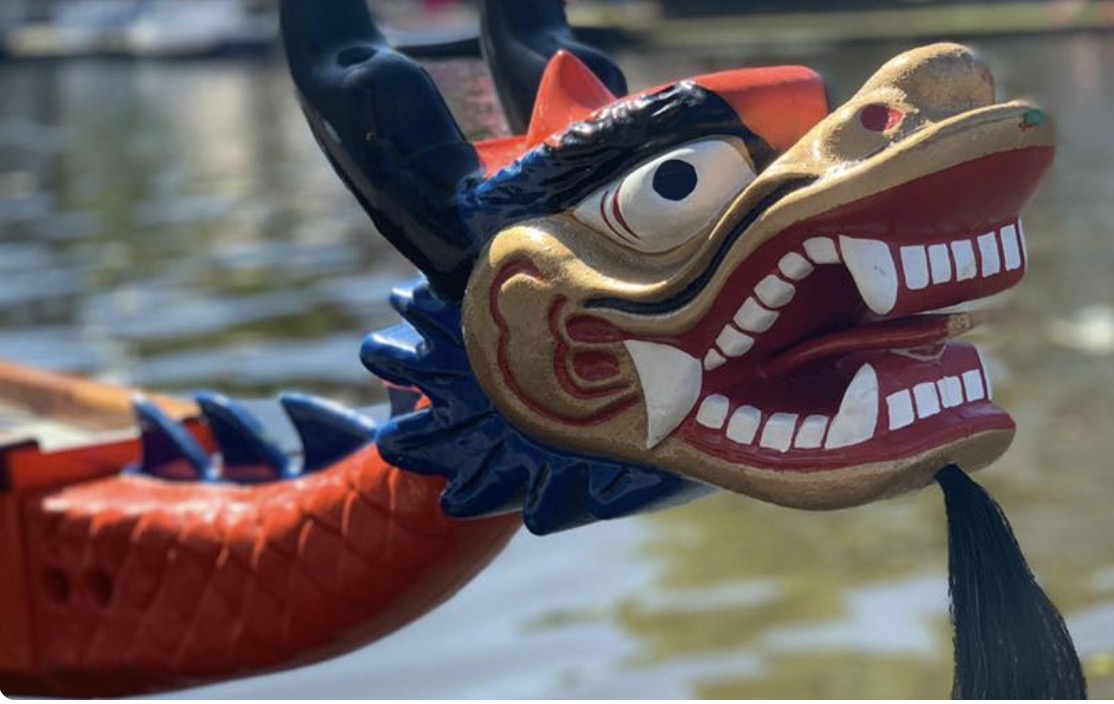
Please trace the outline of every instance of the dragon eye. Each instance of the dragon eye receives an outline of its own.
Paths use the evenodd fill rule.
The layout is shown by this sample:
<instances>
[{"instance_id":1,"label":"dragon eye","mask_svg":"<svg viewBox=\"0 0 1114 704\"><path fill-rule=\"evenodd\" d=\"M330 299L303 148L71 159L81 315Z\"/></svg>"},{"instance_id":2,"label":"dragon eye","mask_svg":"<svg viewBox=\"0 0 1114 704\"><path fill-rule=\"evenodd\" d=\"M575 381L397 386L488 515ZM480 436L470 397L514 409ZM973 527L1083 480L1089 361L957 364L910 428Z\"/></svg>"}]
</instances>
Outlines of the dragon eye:
<instances>
[{"instance_id":1,"label":"dragon eye","mask_svg":"<svg viewBox=\"0 0 1114 704\"><path fill-rule=\"evenodd\" d=\"M681 201L688 197L695 189L698 183L698 176L695 168L688 162L681 159L670 159L660 164L655 170L653 178L653 187L655 192L667 200Z\"/></svg>"},{"instance_id":2,"label":"dragon eye","mask_svg":"<svg viewBox=\"0 0 1114 704\"><path fill-rule=\"evenodd\" d=\"M705 232L735 197L756 177L741 141L731 139L710 139L688 144L645 163L595 193L579 205L573 213L577 219L628 247L651 253L668 251Z\"/></svg>"}]
</instances>

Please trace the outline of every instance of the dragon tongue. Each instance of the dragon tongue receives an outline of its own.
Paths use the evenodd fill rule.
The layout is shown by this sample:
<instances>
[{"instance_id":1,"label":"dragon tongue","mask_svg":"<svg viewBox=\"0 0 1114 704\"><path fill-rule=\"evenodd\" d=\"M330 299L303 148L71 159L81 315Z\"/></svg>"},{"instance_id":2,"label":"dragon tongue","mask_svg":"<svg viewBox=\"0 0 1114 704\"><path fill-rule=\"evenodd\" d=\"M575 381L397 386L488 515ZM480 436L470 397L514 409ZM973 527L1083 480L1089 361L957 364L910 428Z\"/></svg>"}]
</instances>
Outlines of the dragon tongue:
<instances>
[{"instance_id":1,"label":"dragon tongue","mask_svg":"<svg viewBox=\"0 0 1114 704\"><path fill-rule=\"evenodd\" d=\"M677 428L692 410L700 396L703 372L701 361L683 351L665 344L634 340L627 340L624 344L634 364L642 386L647 418L647 448L653 448Z\"/></svg>"}]
</instances>

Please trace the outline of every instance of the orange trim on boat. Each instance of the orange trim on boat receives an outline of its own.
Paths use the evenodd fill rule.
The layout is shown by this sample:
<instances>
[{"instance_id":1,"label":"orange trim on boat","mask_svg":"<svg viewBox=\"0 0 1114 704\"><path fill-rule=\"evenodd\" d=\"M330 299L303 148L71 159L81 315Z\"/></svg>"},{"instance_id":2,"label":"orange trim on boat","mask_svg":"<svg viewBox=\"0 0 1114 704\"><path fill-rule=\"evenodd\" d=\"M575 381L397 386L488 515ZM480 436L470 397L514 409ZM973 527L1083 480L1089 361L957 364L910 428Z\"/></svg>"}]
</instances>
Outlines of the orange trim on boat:
<instances>
[{"instance_id":1,"label":"orange trim on boat","mask_svg":"<svg viewBox=\"0 0 1114 704\"><path fill-rule=\"evenodd\" d=\"M132 424L130 400L135 391L129 389L58 373L35 369L0 360L0 401L43 417L69 422L92 429L128 427ZM161 397L153 399L171 416L179 419L197 414L197 407L191 402Z\"/></svg>"}]
</instances>

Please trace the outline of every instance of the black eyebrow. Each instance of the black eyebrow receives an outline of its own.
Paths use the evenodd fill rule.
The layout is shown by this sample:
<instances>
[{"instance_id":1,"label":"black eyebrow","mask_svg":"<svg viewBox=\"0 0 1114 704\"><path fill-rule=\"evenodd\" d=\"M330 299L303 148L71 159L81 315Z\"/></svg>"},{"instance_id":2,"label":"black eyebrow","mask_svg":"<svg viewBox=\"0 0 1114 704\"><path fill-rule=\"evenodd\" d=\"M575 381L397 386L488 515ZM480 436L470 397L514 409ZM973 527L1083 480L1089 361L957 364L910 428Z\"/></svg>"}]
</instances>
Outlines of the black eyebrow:
<instances>
[{"instance_id":1,"label":"black eyebrow","mask_svg":"<svg viewBox=\"0 0 1114 704\"><path fill-rule=\"evenodd\" d=\"M492 228L504 226L510 221L545 215L571 209L592 193L639 164L666 150L702 137L717 135L738 137L743 140L759 172L776 156L768 144L745 126L733 108L719 96L688 80L639 97L620 101L598 112L591 120L573 124L554 144L543 144L476 187L464 213L475 232L490 236Z\"/></svg>"}]
</instances>

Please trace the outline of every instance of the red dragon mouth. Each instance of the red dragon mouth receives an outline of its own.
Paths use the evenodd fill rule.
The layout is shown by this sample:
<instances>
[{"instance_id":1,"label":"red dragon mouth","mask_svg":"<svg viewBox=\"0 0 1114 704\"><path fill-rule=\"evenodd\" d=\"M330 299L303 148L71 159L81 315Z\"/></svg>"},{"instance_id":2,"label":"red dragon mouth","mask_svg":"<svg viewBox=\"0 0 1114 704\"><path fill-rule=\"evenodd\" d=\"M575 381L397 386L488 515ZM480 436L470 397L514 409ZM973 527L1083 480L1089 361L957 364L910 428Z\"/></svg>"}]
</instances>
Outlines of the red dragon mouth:
<instances>
[{"instance_id":1,"label":"red dragon mouth","mask_svg":"<svg viewBox=\"0 0 1114 704\"><path fill-rule=\"evenodd\" d=\"M1013 419L990 401L990 379L984 362L974 346L948 339L970 327L968 317L923 314L991 295L1018 284L1027 266L1024 238L1018 214L1053 156L1051 148L1033 147L994 154L925 176L799 223L764 243L729 276L708 313L682 337L652 340L683 351L694 360L688 373L699 377L689 411L672 435L698 449L732 463L790 471L832 470L910 456L988 431L1012 431Z\"/></svg>"}]
</instances>

